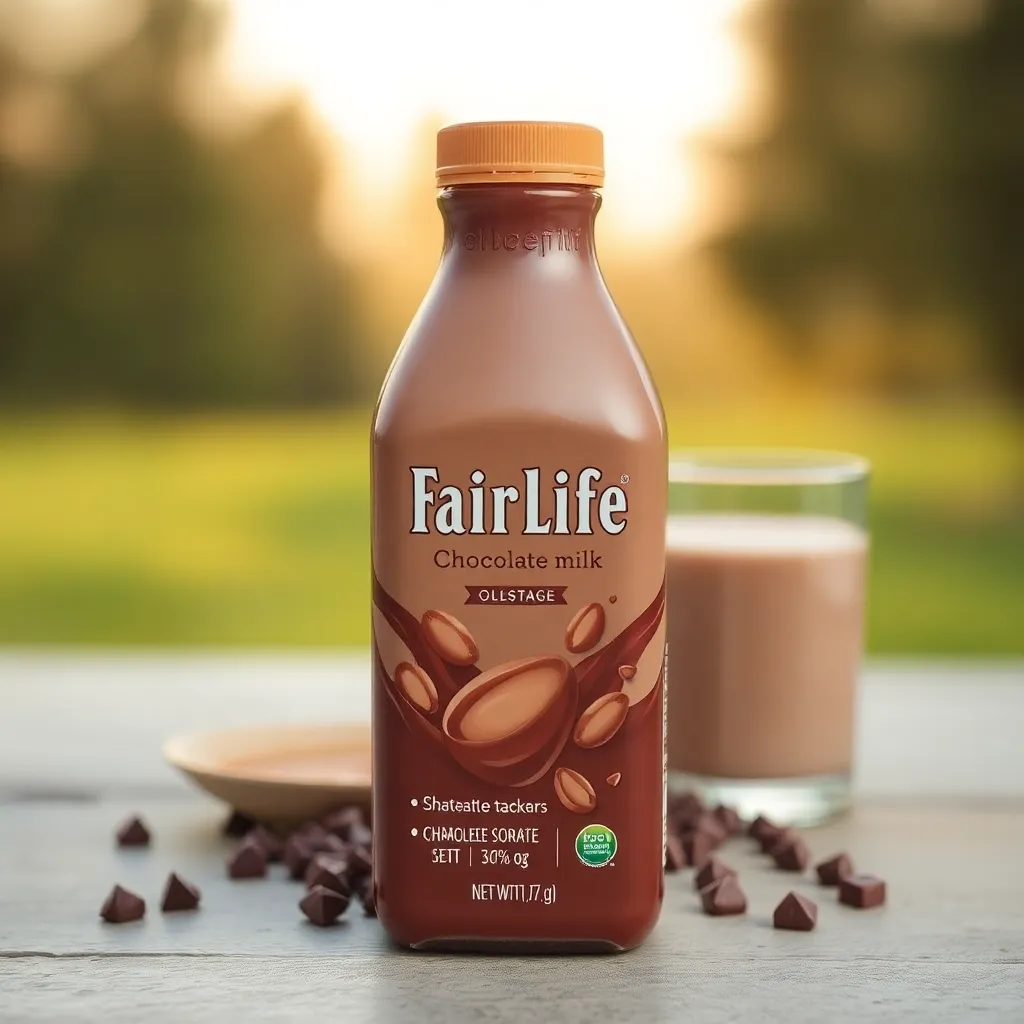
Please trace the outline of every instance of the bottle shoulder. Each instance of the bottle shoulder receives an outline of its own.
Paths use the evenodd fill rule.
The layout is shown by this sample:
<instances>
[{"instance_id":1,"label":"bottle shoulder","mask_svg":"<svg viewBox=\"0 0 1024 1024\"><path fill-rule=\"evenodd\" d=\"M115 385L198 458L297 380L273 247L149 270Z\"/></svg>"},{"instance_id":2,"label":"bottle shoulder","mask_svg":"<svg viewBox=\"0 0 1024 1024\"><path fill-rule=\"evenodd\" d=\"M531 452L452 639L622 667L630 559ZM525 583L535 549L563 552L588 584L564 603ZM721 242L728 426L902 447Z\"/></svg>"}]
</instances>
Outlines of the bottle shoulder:
<instances>
[{"instance_id":1,"label":"bottle shoulder","mask_svg":"<svg viewBox=\"0 0 1024 1024\"><path fill-rule=\"evenodd\" d=\"M508 281L483 278L454 287L432 286L397 352L382 389L374 419L374 441L390 437L484 425L546 422L649 439L665 437L664 417L653 381L637 346L598 275L569 281Z\"/></svg>"}]
</instances>

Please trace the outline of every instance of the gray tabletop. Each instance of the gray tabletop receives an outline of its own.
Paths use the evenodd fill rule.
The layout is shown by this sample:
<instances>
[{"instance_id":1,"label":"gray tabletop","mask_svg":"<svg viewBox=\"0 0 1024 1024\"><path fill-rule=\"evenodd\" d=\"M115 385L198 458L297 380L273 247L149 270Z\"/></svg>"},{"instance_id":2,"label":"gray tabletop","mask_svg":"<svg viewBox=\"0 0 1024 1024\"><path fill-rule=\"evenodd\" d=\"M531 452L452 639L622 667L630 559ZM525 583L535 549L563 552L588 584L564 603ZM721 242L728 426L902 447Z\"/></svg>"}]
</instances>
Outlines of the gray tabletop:
<instances>
[{"instance_id":1,"label":"gray tabletop","mask_svg":"<svg viewBox=\"0 0 1024 1024\"><path fill-rule=\"evenodd\" d=\"M224 872L223 809L190 788L159 761L160 740L177 729L258 722L365 719L368 709L365 657L53 657L13 653L0 656L0 1021L183 1021L339 1019L352 1022L463 1021L716 1021L1024 1020L1024 667L895 663L870 665L861 696L856 812L843 821L805 833L816 855L847 849L861 868L880 874L890 883L887 907L862 913L836 904L834 891L770 870L744 840L731 843L722 855L740 871L751 909L744 918L710 919L700 914L689 871L668 877L662 920L648 943L630 954L600 957L471 957L405 953L390 946L376 921L351 912L340 927L322 931L304 922L295 907L302 888L273 873L266 881L230 882ZM819 901L819 928L809 935L771 930L771 909L790 888ZM96 914L115 880L147 897L146 921L124 926L103 925ZM203 890L202 910L194 914L161 916L156 905L169 870L179 871ZM143 812L156 837L149 850L116 850L112 832L125 814Z\"/></svg>"}]
</instances>

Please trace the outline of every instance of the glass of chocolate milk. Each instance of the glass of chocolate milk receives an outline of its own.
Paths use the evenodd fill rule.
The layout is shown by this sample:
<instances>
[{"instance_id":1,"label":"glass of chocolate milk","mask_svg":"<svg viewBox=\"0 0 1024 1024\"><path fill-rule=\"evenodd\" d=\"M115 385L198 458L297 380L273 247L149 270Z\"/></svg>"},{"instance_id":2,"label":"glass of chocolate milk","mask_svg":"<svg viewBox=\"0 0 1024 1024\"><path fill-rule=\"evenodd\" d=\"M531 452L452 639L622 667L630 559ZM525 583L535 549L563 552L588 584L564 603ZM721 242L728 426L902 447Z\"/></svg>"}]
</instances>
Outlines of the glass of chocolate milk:
<instances>
[{"instance_id":1,"label":"glass of chocolate milk","mask_svg":"<svg viewBox=\"0 0 1024 1024\"><path fill-rule=\"evenodd\" d=\"M667 537L668 659L667 740L670 790L694 789L707 800L734 805L747 818L761 813L780 823L808 827L849 808L856 683L861 655L868 538L865 528L868 464L856 456L814 451L756 450L704 450L676 453L670 461Z\"/></svg>"}]
</instances>

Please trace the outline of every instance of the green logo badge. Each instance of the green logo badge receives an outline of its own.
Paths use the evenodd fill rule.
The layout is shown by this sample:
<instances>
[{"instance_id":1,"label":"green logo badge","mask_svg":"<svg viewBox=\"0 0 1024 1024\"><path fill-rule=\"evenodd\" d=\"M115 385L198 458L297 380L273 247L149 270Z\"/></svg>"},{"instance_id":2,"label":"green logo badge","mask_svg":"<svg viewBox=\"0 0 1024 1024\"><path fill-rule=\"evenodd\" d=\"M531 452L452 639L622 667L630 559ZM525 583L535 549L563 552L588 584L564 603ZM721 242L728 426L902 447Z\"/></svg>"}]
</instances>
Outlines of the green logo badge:
<instances>
[{"instance_id":1,"label":"green logo badge","mask_svg":"<svg viewBox=\"0 0 1024 1024\"><path fill-rule=\"evenodd\" d=\"M617 840L613 831L604 825L593 824L587 826L578 834L575 845L577 856L582 863L591 867L602 867L606 865L614 858L617 848Z\"/></svg>"}]
</instances>

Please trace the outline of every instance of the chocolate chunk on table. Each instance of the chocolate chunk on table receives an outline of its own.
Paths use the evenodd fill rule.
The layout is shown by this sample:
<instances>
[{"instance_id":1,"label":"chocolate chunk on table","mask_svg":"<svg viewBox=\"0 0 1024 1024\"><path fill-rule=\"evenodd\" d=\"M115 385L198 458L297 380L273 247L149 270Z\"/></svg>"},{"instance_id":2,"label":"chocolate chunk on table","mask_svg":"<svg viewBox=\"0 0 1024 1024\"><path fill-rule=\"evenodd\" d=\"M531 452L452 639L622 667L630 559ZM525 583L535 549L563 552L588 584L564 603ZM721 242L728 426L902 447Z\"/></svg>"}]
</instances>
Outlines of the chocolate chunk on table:
<instances>
[{"instance_id":1,"label":"chocolate chunk on table","mask_svg":"<svg viewBox=\"0 0 1024 1024\"><path fill-rule=\"evenodd\" d=\"M199 889L181 878L177 874L172 872L169 876L166 883L161 903L163 913L194 910L198 907L201 896Z\"/></svg>"},{"instance_id":2,"label":"chocolate chunk on table","mask_svg":"<svg viewBox=\"0 0 1024 1024\"><path fill-rule=\"evenodd\" d=\"M745 913L747 908L746 898L735 877L728 876L701 891L701 899L704 912L711 916L719 916L736 915Z\"/></svg>"},{"instance_id":3,"label":"chocolate chunk on table","mask_svg":"<svg viewBox=\"0 0 1024 1024\"><path fill-rule=\"evenodd\" d=\"M817 905L809 899L795 892L789 892L775 909L773 917L773 924L776 929L786 930L809 931L815 927L817 919Z\"/></svg>"},{"instance_id":4,"label":"chocolate chunk on table","mask_svg":"<svg viewBox=\"0 0 1024 1024\"><path fill-rule=\"evenodd\" d=\"M299 880L303 878L312 858L317 851L302 832L297 832L288 838L284 847L283 858L292 879Z\"/></svg>"},{"instance_id":5,"label":"chocolate chunk on table","mask_svg":"<svg viewBox=\"0 0 1024 1024\"><path fill-rule=\"evenodd\" d=\"M360 895L361 903L366 917L377 917L374 880L370 877L365 880Z\"/></svg>"},{"instance_id":6,"label":"chocolate chunk on table","mask_svg":"<svg viewBox=\"0 0 1024 1024\"><path fill-rule=\"evenodd\" d=\"M810 850L802 839L796 836L787 836L771 849L771 855L777 867L782 870L794 872L801 872L805 870L811 859Z\"/></svg>"},{"instance_id":7,"label":"chocolate chunk on table","mask_svg":"<svg viewBox=\"0 0 1024 1024\"><path fill-rule=\"evenodd\" d=\"M764 835L769 834L774 837L782 831L781 827L777 826L766 817L762 815L758 815L750 824L747 829L747 834L760 843Z\"/></svg>"},{"instance_id":8,"label":"chocolate chunk on table","mask_svg":"<svg viewBox=\"0 0 1024 1024\"><path fill-rule=\"evenodd\" d=\"M816 865L816 871L820 884L828 886L838 886L843 878L848 877L854 874L854 870L852 862L848 855L844 853L840 853Z\"/></svg>"},{"instance_id":9,"label":"chocolate chunk on table","mask_svg":"<svg viewBox=\"0 0 1024 1024\"><path fill-rule=\"evenodd\" d=\"M721 845L728 837L728 831L715 815L710 812L704 812L698 816L692 828L696 831L702 832L708 836L715 847Z\"/></svg>"},{"instance_id":10,"label":"chocolate chunk on table","mask_svg":"<svg viewBox=\"0 0 1024 1024\"><path fill-rule=\"evenodd\" d=\"M347 855L348 865L348 879L355 886L363 880L372 874L373 863L371 853L366 849L359 846L349 847Z\"/></svg>"},{"instance_id":11,"label":"chocolate chunk on table","mask_svg":"<svg viewBox=\"0 0 1024 1024\"><path fill-rule=\"evenodd\" d=\"M222 826L222 833L226 836L234 838L241 838L254 828L258 821L237 810L233 810Z\"/></svg>"},{"instance_id":12,"label":"chocolate chunk on table","mask_svg":"<svg viewBox=\"0 0 1024 1024\"><path fill-rule=\"evenodd\" d=\"M142 919L145 913L146 905L144 899L119 885L115 885L102 906L100 912L101 917L105 922L117 924L130 922Z\"/></svg>"},{"instance_id":13,"label":"chocolate chunk on table","mask_svg":"<svg viewBox=\"0 0 1024 1024\"><path fill-rule=\"evenodd\" d=\"M116 835L118 845L124 847L149 846L151 839L151 833L140 817L133 816L122 823L118 829Z\"/></svg>"},{"instance_id":14,"label":"chocolate chunk on table","mask_svg":"<svg viewBox=\"0 0 1024 1024\"><path fill-rule=\"evenodd\" d=\"M351 831L356 826L365 826L365 821L361 809L355 806L341 808L333 812L323 819L323 825L326 830L347 841L351 841Z\"/></svg>"},{"instance_id":15,"label":"chocolate chunk on table","mask_svg":"<svg viewBox=\"0 0 1024 1024\"><path fill-rule=\"evenodd\" d=\"M731 836L739 834L743 831L743 822L736 810L730 806L722 804L718 804L712 812L716 818L726 830L727 834Z\"/></svg>"},{"instance_id":16,"label":"chocolate chunk on table","mask_svg":"<svg viewBox=\"0 0 1024 1024\"><path fill-rule=\"evenodd\" d=\"M687 866L687 859L682 840L676 835L669 833L666 837L665 858L665 868L666 872L674 873Z\"/></svg>"},{"instance_id":17,"label":"chocolate chunk on table","mask_svg":"<svg viewBox=\"0 0 1024 1024\"><path fill-rule=\"evenodd\" d=\"M317 886L322 886L344 895L350 896L352 889L348 876L349 862L345 859L334 854L318 853L312 858L305 875L306 886L311 889Z\"/></svg>"},{"instance_id":18,"label":"chocolate chunk on table","mask_svg":"<svg viewBox=\"0 0 1024 1024\"><path fill-rule=\"evenodd\" d=\"M694 879L694 887L699 891L728 877L738 877L737 871L713 856L696 872Z\"/></svg>"},{"instance_id":19,"label":"chocolate chunk on table","mask_svg":"<svg viewBox=\"0 0 1024 1024\"><path fill-rule=\"evenodd\" d=\"M681 836L683 847L686 857L686 861L689 866L700 867L704 865L711 856L717 845L713 837L706 832L699 830Z\"/></svg>"},{"instance_id":20,"label":"chocolate chunk on table","mask_svg":"<svg viewBox=\"0 0 1024 1024\"><path fill-rule=\"evenodd\" d=\"M236 879L262 878L266 876L267 870L267 857L263 847L257 840L247 836L238 845L229 858L227 864L229 877Z\"/></svg>"},{"instance_id":21,"label":"chocolate chunk on table","mask_svg":"<svg viewBox=\"0 0 1024 1024\"><path fill-rule=\"evenodd\" d=\"M257 824L245 837L251 839L260 845L269 863L282 861L284 841L275 833L262 824Z\"/></svg>"},{"instance_id":22,"label":"chocolate chunk on table","mask_svg":"<svg viewBox=\"0 0 1024 1024\"><path fill-rule=\"evenodd\" d=\"M300 909L313 924L323 927L333 924L349 905L349 897L322 886L318 885L308 891L299 904Z\"/></svg>"},{"instance_id":23,"label":"chocolate chunk on table","mask_svg":"<svg viewBox=\"0 0 1024 1024\"><path fill-rule=\"evenodd\" d=\"M852 875L840 880L839 885L839 902L858 909L867 909L884 904L886 897L886 885L884 881L874 876L866 875Z\"/></svg>"}]
</instances>

